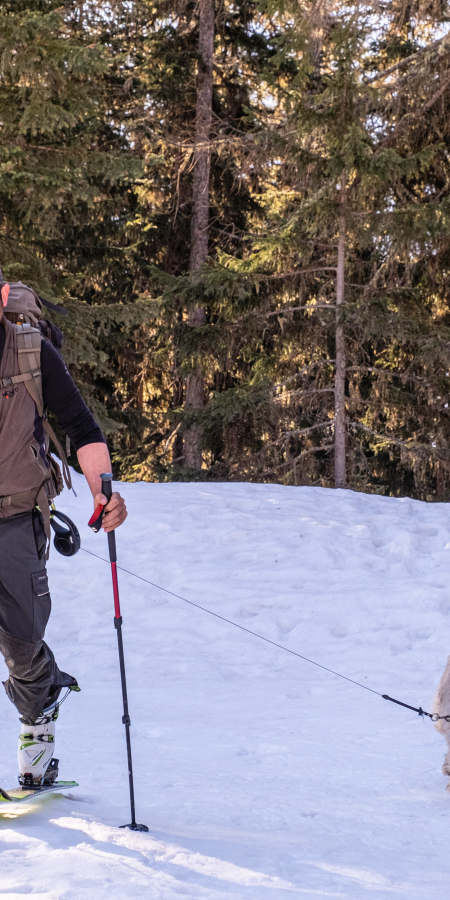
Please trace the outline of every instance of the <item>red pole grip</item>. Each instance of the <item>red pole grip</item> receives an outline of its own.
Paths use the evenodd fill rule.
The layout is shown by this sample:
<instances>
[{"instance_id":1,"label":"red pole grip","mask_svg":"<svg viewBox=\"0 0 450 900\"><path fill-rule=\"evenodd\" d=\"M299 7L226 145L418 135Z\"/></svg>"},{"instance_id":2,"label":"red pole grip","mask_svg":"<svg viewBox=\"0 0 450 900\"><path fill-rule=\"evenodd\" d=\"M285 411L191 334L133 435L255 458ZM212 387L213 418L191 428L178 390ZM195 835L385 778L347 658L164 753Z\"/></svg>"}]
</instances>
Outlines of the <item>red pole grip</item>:
<instances>
[{"instance_id":1,"label":"red pole grip","mask_svg":"<svg viewBox=\"0 0 450 900\"><path fill-rule=\"evenodd\" d=\"M104 508L104 504L99 504L94 511L90 519L89 520L88 525L96 534L101 528Z\"/></svg>"}]
</instances>

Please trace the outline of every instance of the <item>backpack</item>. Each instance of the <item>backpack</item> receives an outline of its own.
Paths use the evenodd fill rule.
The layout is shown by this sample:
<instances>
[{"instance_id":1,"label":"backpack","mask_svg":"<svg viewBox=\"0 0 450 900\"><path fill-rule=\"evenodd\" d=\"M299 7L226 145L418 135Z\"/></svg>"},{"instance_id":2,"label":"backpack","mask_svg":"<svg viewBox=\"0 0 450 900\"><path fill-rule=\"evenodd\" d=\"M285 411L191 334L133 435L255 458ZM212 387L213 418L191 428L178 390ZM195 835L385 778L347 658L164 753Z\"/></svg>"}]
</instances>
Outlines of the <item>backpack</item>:
<instances>
[{"instance_id":1,"label":"backpack","mask_svg":"<svg viewBox=\"0 0 450 900\"><path fill-rule=\"evenodd\" d=\"M43 306L44 306L65 316L69 313L63 308L52 303L37 295L34 290L21 282L9 283L10 290L7 307L4 311L5 317L14 324L28 324L39 329L44 337L50 340L56 348L60 351L64 337L63 334L53 323L41 318Z\"/></svg>"},{"instance_id":2,"label":"backpack","mask_svg":"<svg viewBox=\"0 0 450 900\"><path fill-rule=\"evenodd\" d=\"M3 311L4 316L16 326L19 358L20 378L34 401L46 435L46 456L49 467L49 478L44 487L49 504L64 488L64 482L70 490L72 483L66 455L61 444L48 420L43 400L41 365L41 345L42 337L51 341L59 352L64 338L62 332L51 323L41 319L43 305L67 315L67 311L39 297L34 290L21 282L9 283L10 289L7 307ZM47 503L44 509L40 508L44 521L47 537L50 538L50 514ZM63 476L58 463L49 450L50 439L55 446L61 462ZM67 446L70 455L70 441Z\"/></svg>"}]
</instances>

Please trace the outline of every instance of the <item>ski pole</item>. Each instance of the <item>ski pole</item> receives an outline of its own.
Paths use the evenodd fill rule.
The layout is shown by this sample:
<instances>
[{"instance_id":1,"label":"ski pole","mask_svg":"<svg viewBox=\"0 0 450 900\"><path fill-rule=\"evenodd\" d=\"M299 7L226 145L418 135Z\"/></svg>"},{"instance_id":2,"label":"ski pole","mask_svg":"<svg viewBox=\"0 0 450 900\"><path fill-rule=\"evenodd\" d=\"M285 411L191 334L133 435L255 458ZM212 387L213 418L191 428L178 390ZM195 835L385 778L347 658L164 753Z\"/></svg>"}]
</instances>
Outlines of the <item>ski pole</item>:
<instances>
[{"instance_id":1,"label":"ski pole","mask_svg":"<svg viewBox=\"0 0 450 900\"><path fill-rule=\"evenodd\" d=\"M114 623L117 633L123 703L123 713L122 721L125 726L128 765L131 818L131 823L120 827L137 831L146 832L150 829L145 825L137 824L135 818L135 805L130 728L130 718L128 708L128 703L125 666L122 633L122 622L117 573L117 557L115 535L115 531L111 531L107 534L111 567L114 603ZM102 492L109 502L112 495L112 474L105 473L101 475L102 483Z\"/></svg>"}]
</instances>

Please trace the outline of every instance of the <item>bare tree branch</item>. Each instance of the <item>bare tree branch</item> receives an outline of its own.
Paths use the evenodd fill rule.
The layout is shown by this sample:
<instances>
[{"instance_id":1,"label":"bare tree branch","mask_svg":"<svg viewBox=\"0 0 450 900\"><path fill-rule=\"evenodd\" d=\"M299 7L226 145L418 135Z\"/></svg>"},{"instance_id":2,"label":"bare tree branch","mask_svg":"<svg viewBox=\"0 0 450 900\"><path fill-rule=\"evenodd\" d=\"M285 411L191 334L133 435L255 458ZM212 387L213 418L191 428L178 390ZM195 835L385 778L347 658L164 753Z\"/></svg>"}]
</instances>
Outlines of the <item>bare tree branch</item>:
<instances>
[{"instance_id":1,"label":"bare tree branch","mask_svg":"<svg viewBox=\"0 0 450 900\"><path fill-rule=\"evenodd\" d=\"M334 419L331 419L325 422L322 422L304 429L296 430L283 433L277 440L273 442L274 445L287 440L292 437L294 437L309 433L317 429L325 428L330 427L334 424Z\"/></svg>"},{"instance_id":2,"label":"bare tree branch","mask_svg":"<svg viewBox=\"0 0 450 900\"><path fill-rule=\"evenodd\" d=\"M384 138L378 145L377 150L381 149L390 145L398 138L413 121L423 116L446 91L450 85L450 75L444 82L438 91L421 106L420 109L403 117L398 126L392 133Z\"/></svg>"},{"instance_id":3,"label":"bare tree branch","mask_svg":"<svg viewBox=\"0 0 450 900\"><path fill-rule=\"evenodd\" d=\"M424 47L397 63L393 65L384 71L375 75L368 79L363 79L364 83L367 85L374 83L375 81L383 79L397 70L402 68L406 65L422 56L427 52L431 52L441 45L448 37L448 35L446 35L428 47Z\"/></svg>"},{"instance_id":4,"label":"bare tree branch","mask_svg":"<svg viewBox=\"0 0 450 900\"><path fill-rule=\"evenodd\" d=\"M283 468L291 467L302 458L314 452L321 451L328 451L334 448L334 443L322 445L311 447L303 451L297 456L282 463L263 472L263 476L270 474L279 470Z\"/></svg>"},{"instance_id":5,"label":"bare tree branch","mask_svg":"<svg viewBox=\"0 0 450 900\"><path fill-rule=\"evenodd\" d=\"M287 307L281 308L277 310L269 312L257 314L255 317L257 318L261 318L280 315L286 312L290 312L304 310L314 311L320 309L330 309L332 310L336 308L335 305L327 304L311 304L307 305L292 307Z\"/></svg>"},{"instance_id":6,"label":"bare tree branch","mask_svg":"<svg viewBox=\"0 0 450 900\"><path fill-rule=\"evenodd\" d=\"M181 424L181 421L176 427L167 440L164 446L164 450L162 456L164 456L167 452L169 448L169 446L172 440L177 434L180 428Z\"/></svg>"},{"instance_id":7,"label":"bare tree branch","mask_svg":"<svg viewBox=\"0 0 450 900\"><path fill-rule=\"evenodd\" d=\"M288 384L292 381L302 376L312 369L318 366L330 363L331 364L335 363L335 359L326 359L324 360L318 360L306 366L302 367L301 371L289 377L284 381L274 385L274 390L284 386Z\"/></svg>"}]
</instances>

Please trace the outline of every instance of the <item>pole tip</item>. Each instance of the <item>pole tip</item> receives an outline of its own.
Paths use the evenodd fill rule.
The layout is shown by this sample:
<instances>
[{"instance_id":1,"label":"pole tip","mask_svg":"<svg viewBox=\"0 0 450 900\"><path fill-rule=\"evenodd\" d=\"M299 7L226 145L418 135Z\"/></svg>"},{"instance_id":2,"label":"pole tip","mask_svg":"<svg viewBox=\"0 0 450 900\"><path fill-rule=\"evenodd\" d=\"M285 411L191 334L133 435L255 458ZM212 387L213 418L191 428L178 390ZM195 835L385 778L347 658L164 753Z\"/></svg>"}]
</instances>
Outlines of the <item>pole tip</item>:
<instances>
[{"instance_id":1,"label":"pole tip","mask_svg":"<svg viewBox=\"0 0 450 900\"><path fill-rule=\"evenodd\" d=\"M120 826L120 828L127 828L134 831L143 832L148 832L149 828L145 825L141 824L138 824L134 822L134 823L129 824Z\"/></svg>"}]
</instances>

